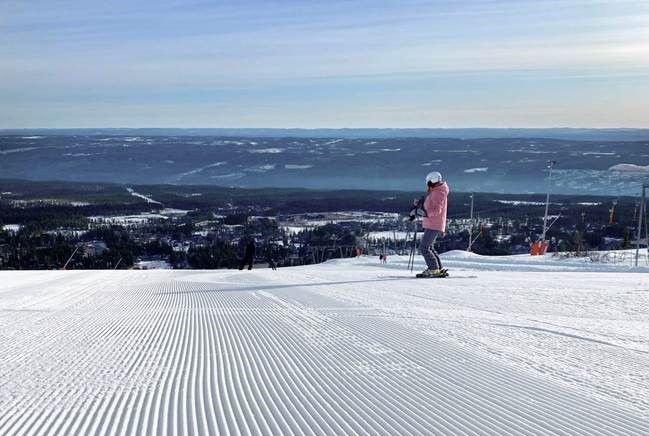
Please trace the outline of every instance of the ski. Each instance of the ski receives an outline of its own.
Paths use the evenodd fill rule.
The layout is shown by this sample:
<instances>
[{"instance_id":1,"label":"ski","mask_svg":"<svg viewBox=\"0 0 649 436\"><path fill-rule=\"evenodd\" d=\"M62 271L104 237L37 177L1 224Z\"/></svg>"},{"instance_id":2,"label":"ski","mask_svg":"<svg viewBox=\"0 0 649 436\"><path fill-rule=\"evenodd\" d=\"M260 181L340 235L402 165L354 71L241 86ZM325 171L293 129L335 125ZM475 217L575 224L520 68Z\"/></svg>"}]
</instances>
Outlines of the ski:
<instances>
[{"instance_id":1,"label":"ski","mask_svg":"<svg viewBox=\"0 0 649 436\"><path fill-rule=\"evenodd\" d=\"M398 276L378 276L378 279L393 280L421 279L424 277L418 277L410 275L411 276ZM443 277L428 277L431 278L437 278L458 279L476 279L479 277L476 275L457 275L447 275Z\"/></svg>"},{"instance_id":2,"label":"ski","mask_svg":"<svg viewBox=\"0 0 649 436\"><path fill-rule=\"evenodd\" d=\"M416 274L415 278L445 278L449 276L448 271L447 269L442 269L438 274L430 276L426 275L421 274L423 273Z\"/></svg>"}]
</instances>

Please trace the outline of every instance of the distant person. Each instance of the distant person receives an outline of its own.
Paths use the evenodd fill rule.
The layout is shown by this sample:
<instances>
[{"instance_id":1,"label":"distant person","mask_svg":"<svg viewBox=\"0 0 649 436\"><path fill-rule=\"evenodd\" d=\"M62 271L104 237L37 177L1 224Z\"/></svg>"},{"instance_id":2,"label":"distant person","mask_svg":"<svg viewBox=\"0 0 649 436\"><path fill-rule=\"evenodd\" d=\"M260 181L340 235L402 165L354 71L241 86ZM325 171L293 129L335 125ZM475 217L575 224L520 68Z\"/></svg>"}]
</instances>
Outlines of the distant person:
<instances>
[{"instance_id":1,"label":"distant person","mask_svg":"<svg viewBox=\"0 0 649 436\"><path fill-rule=\"evenodd\" d=\"M272 268L272 270L276 270L277 266L275 261L274 258L273 254L271 250L268 250L267 257L267 261L270 268Z\"/></svg>"},{"instance_id":2,"label":"distant person","mask_svg":"<svg viewBox=\"0 0 649 436\"><path fill-rule=\"evenodd\" d=\"M240 265L239 270L243 270L244 266L248 264L248 270L252 270L255 252L255 243L254 239L250 239L245 248L245 252L242 261Z\"/></svg>"},{"instance_id":3,"label":"distant person","mask_svg":"<svg viewBox=\"0 0 649 436\"><path fill-rule=\"evenodd\" d=\"M387 255L384 254L382 259L382 263L385 264L387 263Z\"/></svg>"},{"instance_id":4,"label":"distant person","mask_svg":"<svg viewBox=\"0 0 649 436\"><path fill-rule=\"evenodd\" d=\"M438 237L443 236L446 230L447 210L447 199L449 191L448 185L442 179L440 172L431 172L426 177L427 195L415 201L410 213L410 220L413 221L418 215L418 210L423 210L422 226L425 231L420 244L420 250L428 268L416 276L422 278L445 277L449 274L443 269L439 256L434 247L434 245Z\"/></svg>"}]
</instances>

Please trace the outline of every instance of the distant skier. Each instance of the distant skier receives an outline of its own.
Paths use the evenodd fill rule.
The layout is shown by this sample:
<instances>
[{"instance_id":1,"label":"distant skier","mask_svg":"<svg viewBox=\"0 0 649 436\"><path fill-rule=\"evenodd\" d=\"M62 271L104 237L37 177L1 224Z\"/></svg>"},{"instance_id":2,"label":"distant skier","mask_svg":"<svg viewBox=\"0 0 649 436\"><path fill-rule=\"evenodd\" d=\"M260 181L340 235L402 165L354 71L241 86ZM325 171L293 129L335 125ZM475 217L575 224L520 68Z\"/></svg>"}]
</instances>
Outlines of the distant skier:
<instances>
[{"instance_id":1,"label":"distant skier","mask_svg":"<svg viewBox=\"0 0 649 436\"><path fill-rule=\"evenodd\" d=\"M252 270L255 252L255 243L254 239L250 239L245 248L244 256L240 265L239 270L243 270L244 266L248 264L248 270Z\"/></svg>"},{"instance_id":2,"label":"distant skier","mask_svg":"<svg viewBox=\"0 0 649 436\"><path fill-rule=\"evenodd\" d=\"M270 268L272 268L272 270L276 270L277 266L276 262L274 258L275 257L273 251L269 248L267 251L267 261Z\"/></svg>"},{"instance_id":3,"label":"distant skier","mask_svg":"<svg viewBox=\"0 0 649 436\"><path fill-rule=\"evenodd\" d=\"M413 221L419 214L419 210L423 211L422 227L424 228L424 234L421 241L420 248L421 253L425 260L428 268L416 276L424 278L441 277L445 277L449 274L442 267L441 261L438 254L435 250L434 245L438 237L443 236L446 230L447 208L447 198L449 191L448 185L442 179L440 172L431 172L426 177L427 195L414 201L410 214L410 220Z\"/></svg>"}]
</instances>

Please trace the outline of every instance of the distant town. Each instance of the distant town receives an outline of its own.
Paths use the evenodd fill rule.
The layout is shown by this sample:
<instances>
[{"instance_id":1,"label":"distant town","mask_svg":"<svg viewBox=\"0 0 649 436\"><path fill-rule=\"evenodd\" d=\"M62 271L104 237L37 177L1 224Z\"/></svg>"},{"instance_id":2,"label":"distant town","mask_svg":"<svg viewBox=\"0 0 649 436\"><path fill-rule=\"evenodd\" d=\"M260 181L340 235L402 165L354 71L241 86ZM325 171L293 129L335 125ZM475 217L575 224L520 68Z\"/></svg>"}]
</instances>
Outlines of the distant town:
<instances>
[{"instance_id":1,"label":"distant town","mask_svg":"<svg viewBox=\"0 0 649 436\"><path fill-rule=\"evenodd\" d=\"M254 262L256 269L273 265L281 267L319 263L330 259L360 255L385 256L410 253L419 228L406 217L413 198L421 193L363 191L253 190L212 187L158 185L131 187L105 184L5 181L0 184L0 269L92 269L163 268L186 269L239 268L246 243L253 241L256 247ZM529 253L531 244L542 234L544 197L535 195L474 194L473 220L470 215L472 196L467 193L451 193L448 232L439 244L440 252L470 249L477 254L500 255ZM587 255L590 251L623 249L634 247L639 206L634 198L554 196L550 204L548 239L550 243L549 251L563 255Z\"/></svg>"}]
</instances>

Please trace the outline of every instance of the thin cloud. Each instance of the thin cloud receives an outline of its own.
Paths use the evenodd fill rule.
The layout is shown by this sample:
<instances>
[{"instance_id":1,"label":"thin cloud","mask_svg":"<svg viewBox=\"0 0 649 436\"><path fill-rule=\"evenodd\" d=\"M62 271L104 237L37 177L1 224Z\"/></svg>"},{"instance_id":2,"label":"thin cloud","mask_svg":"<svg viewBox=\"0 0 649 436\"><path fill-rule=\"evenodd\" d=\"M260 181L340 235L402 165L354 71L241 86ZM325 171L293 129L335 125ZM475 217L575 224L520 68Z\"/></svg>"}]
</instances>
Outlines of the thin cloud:
<instances>
[{"instance_id":1,"label":"thin cloud","mask_svg":"<svg viewBox=\"0 0 649 436\"><path fill-rule=\"evenodd\" d=\"M335 109L332 102L349 109L350 125L384 122L379 108L395 106L415 119L415 124L453 121L427 108L417 110L418 94L439 103L440 99L429 90L443 88L456 95L462 108L474 106L472 124L488 123L481 105L490 100L496 109L504 94L533 103L538 88L545 85L549 99L564 107L566 98L586 99L585 85L576 83L579 78L616 84L615 104L598 110L623 124L623 107L644 107L637 92L643 83L649 89L649 2L619 0L615 2L577 0L521 1L361 1L203 2L115 0L101 4L76 0L43 0L27 8L22 2L8 1L0 4L0 40L6 43L0 46L0 96L8 107L33 107L22 112L25 125L44 119L52 101L69 104L64 112L73 126L76 103L79 117L93 104L109 104L129 122L135 115L134 104L150 105L152 113L161 105L197 112L184 102L208 100L234 108L226 121L236 125L245 107L253 118L268 119L263 110L253 106L254 98L280 110L276 116L289 120L304 115L292 111L305 110L291 102L301 97L311 99L310 106ZM605 100L610 87L588 87L595 99ZM567 124L584 120L581 114L561 113ZM529 114L547 123L549 114L530 107ZM175 108L160 112L172 124ZM478 86L474 96L466 94L466 87ZM98 118L104 113L97 110L97 125L107 125Z\"/></svg>"}]
</instances>

